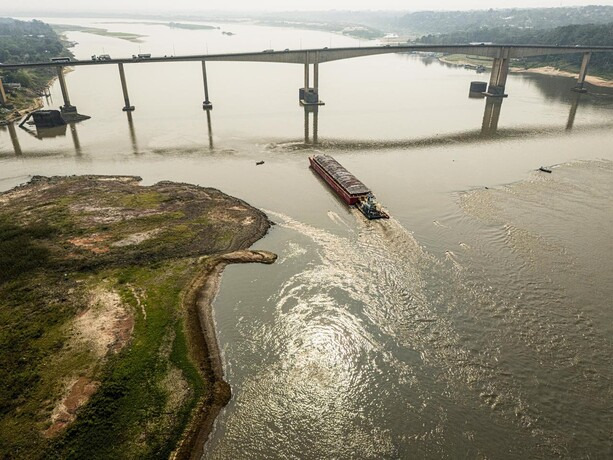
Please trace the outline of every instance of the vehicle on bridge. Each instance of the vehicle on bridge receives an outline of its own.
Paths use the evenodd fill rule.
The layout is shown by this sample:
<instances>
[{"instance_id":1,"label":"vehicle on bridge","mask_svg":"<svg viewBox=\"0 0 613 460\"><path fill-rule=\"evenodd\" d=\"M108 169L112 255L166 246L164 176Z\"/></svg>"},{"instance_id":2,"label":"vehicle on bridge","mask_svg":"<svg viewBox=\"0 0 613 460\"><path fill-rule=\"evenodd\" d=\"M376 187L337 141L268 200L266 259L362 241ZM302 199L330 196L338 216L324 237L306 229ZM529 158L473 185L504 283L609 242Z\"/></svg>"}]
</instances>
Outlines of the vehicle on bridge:
<instances>
[{"instance_id":1,"label":"vehicle on bridge","mask_svg":"<svg viewBox=\"0 0 613 460\"><path fill-rule=\"evenodd\" d=\"M50 59L52 60L50 61L55 62L70 62L71 60L71 58L69 57L54 57Z\"/></svg>"},{"instance_id":2,"label":"vehicle on bridge","mask_svg":"<svg viewBox=\"0 0 613 460\"><path fill-rule=\"evenodd\" d=\"M98 61L107 61L111 60L111 56L108 54L102 54L98 56Z\"/></svg>"},{"instance_id":3,"label":"vehicle on bridge","mask_svg":"<svg viewBox=\"0 0 613 460\"><path fill-rule=\"evenodd\" d=\"M137 55L132 55L132 59L147 59L151 58L151 54L149 53L141 53Z\"/></svg>"}]
</instances>

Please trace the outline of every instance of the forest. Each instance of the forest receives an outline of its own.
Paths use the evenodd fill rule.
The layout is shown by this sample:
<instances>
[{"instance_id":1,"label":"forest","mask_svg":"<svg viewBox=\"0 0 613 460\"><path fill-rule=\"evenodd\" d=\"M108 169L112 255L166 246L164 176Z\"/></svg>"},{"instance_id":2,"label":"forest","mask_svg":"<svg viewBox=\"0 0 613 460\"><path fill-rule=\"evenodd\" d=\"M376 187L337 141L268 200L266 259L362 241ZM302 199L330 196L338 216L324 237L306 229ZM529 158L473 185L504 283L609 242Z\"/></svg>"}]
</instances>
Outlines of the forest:
<instances>
[{"instance_id":1,"label":"forest","mask_svg":"<svg viewBox=\"0 0 613 460\"><path fill-rule=\"evenodd\" d=\"M457 11L426 11L410 13L403 16L398 20L398 27L412 33L427 34L445 34L467 30L472 31L483 27L496 29L500 28L538 30L555 28L568 25L599 24L613 23L613 6L587 6L585 7L534 8L524 8Z\"/></svg>"},{"instance_id":2,"label":"forest","mask_svg":"<svg viewBox=\"0 0 613 460\"><path fill-rule=\"evenodd\" d=\"M67 56L71 55L55 31L47 24L39 20L23 21L6 18L0 18L0 63L7 64L29 62L44 62L55 56ZM20 83L23 87L38 90L43 88L54 74L54 70L50 68L28 70L8 71L2 72L3 81Z\"/></svg>"},{"instance_id":3,"label":"forest","mask_svg":"<svg viewBox=\"0 0 613 460\"><path fill-rule=\"evenodd\" d=\"M613 22L606 24L592 24L570 25L548 29L520 29L509 27L498 27L492 28L482 27L440 35L427 35L415 40L415 43L426 44L454 44L480 42L490 42L496 44L535 44L569 46L581 45L586 46L613 46ZM570 70L577 70L580 66L582 55L579 53L575 55L543 56L525 59L526 68L538 65L549 65ZM590 72L605 77L613 77L613 53L593 53L590 65Z\"/></svg>"}]
</instances>

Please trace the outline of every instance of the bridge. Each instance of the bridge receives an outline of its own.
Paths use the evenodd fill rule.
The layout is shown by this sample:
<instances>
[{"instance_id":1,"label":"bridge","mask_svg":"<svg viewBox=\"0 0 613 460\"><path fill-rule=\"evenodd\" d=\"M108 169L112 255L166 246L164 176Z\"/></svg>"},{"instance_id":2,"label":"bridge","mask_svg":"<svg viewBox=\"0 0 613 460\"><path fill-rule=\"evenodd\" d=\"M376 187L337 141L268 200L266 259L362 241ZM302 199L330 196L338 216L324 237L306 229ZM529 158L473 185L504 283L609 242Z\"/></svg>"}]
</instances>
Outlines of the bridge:
<instances>
[{"instance_id":1,"label":"bridge","mask_svg":"<svg viewBox=\"0 0 613 460\"><path fill-rule=\"evenodd\" d=\"M548 55L583 54L581 67L574 90L580 92L586 92L584 85L592 53L613 52L613 46L578 46L518 45L496 45L484 44L435 45L389 45L372 47L356 47L274 51L266 50L259 52L153 57L149 56L102 60L62 61L15 64L0 64L0 70L28 68L56 67L64 103L61 109L63 115L69 118L73 115L78 116L75 106L71 104L64 76L64 67L118 65L124 100L124 111L134 110L134 106L130 103L124 68L125 64L141 64L166 62L201 62L203 76L204 96L203 109L208 110L213 109L209 97L206 62L257 62L299 64L304 66L304 86L300 90L300 98L302 105L322 105L319 96L319 64L341 60L375 55L419 52L474 55L493 59L489 83L485 94L490 97L506 97L505 90L511 59ZM7 98L0 80L0 104L7 104ZM313 78L312 87L310 79L312 66Z\"/></svg>"}]
</instances>

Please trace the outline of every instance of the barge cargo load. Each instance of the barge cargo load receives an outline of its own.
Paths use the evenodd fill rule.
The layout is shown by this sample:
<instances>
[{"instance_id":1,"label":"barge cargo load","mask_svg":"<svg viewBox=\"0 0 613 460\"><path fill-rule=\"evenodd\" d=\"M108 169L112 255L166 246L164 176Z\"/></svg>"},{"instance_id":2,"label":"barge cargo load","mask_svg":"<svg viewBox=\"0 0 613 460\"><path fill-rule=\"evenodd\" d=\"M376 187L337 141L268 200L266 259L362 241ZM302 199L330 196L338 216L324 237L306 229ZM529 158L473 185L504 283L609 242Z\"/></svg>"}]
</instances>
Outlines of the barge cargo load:
<instances>
[{"instance_id":1,"label":"barge cargo load","mask_svg":"<svg viewBox=\"0 0 613 460\"><path fill-rule=\"evenodd\" d=\"M389 216L376 201L371 191L359 180L332 157L324 154L309 157L310 165L348 205L356 205L361 212L369 219L389 218Z\"/></svg>"}]
</instances>

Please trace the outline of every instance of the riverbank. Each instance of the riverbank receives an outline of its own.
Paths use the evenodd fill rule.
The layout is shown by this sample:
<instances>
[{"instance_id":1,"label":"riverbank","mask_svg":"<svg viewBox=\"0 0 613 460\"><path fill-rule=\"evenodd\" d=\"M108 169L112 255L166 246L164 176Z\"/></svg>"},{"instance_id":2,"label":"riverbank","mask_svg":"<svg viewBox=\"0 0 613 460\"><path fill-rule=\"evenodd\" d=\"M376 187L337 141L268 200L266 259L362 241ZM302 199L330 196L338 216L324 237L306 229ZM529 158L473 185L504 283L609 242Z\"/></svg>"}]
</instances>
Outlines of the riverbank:
<instances>
[{"instance_id":1,"label":"riverbank","mask_svg":"<svg viewBox=\"0 0 613 460\"><path fill-rule=\"evenodd\" d=\"M186 318L186 329L189 335L191 353L200 366L200 370L212 390L198 402L191 421L186 428L177 448L171 457L177 459L200 459L204 451L204 446L214 426L214 422L222 408L228 403L231 397L231 388L224 379L223 367L217 340L212 313L212 305L218 291L223 271L228 264L241 263L254 263L273 264L277 258L276 254L265 251L254 251L242 250L220 256L209 258L205 261L202 271L196 276L184 294L182 302Z\"/></svg>"},{"instance_id":2,"label":"riverbank","mask_svg":"<svg viewBox=\"0 0 613 460\"><path fill-rule=\"evenodd\" d=\"M456 66L482 66L488 69L492 67L491 59L478 56L452 55L438 57L439 61L446 64ZM515 73L532 73L553 76L560 76L572 78L577 78L578 72L576 73L563 70L550 66L527 68L511 64L510 72ZM613 87L613 80L587 74L586 82L599 87Z\"/></svg>"},{"instance_id":3,"label":"riverbank","mask_svg":"<svg viewBox=\"0 0 613 460\"><path fill-rule=\"evenodd\" d=\"M262 251L249 251L245 249L266 234L271 224L264 214L244 202L210 188L166 182L146 187L139 185L140 178L129 176L75 176L50 178L34 177L31 182L0 195L0 320L7 333L0 361L0 378L8 384L1 389L0 456L19 451L28 458L44 455L85 457L136 458L159 456L192 457L203 445L216 415L230 397L230 387L225 383L210 309L224 268L228 263L274 262L276 255Z\"/></svg>"},{"instance_id":4,"label":"riverbank","mask_svg":"<svg viewBox=\"0 0 613 460\"><path fill-rule=\"evenodd\" d=\"M538 67L526 69L513 67L510 69L514 73L531 73L554 76L560 76L572 78L577 78L579 73L575 73L558 69L550 66L546 66L544 67ZM613 80L607 79L600 77L589 75L586 76L586 82L595 86L602 87L613 88Z\"/></svg>"},{"instance_id":5,"label":"riverbank","mask_svg":"<svg viewBox=\"0 0 613 460\"><path fill-rule=\"evenodd\" d=\"M17 106L7 113L0 113L0 124L4 124L17 122L30 112L40 109L44 106L42 101L42 97L37 94L31 92L25 96L22 103L17 102ZM47 87L51 86L54 79L51 79ZM11 97L11 104L16 102Z\"/></svg>"}]
</instances>

